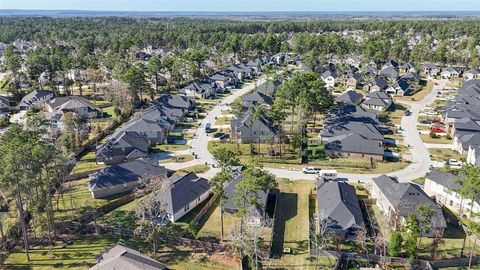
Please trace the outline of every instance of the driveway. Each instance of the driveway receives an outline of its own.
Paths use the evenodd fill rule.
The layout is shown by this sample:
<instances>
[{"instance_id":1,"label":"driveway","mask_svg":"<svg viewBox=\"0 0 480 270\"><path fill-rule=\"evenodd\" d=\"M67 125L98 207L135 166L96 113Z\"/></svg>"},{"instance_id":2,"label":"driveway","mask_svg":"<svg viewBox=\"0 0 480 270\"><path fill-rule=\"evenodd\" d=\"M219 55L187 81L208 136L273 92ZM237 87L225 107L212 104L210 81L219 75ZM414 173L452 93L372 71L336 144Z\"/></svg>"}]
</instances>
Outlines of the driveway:
<instances>
[{"instance_id":1,"label":"driveway","mask_svg":"<svg viewBox=\"0 0 480 270\"><path fill-rule=\"evenodd\" d=\"M409 116L403 116L401 121L402 133L405 144L410 146L412 161L406 168L396 171L387 174L397 177L400 182L408 182L420 177L424 177L429 170L431 163L429 152L420 137L417 127L417 122L420 111L424 110L426 107L434 102L437 92L444 88L446 81L440 80L436 82L430 93L425 96L421 101L398 101L399 103L411 105L410 111L413 113ZM198 129L192 142L192 152L197 154L202 163L212 164L216 163L213 157L209 152L207 146L211 137L207 135L204 128L207 123L214 123L216 117L220 116L223 109L225 109L236 99L255 89L255 83L249 83L226 98L211 110L203 121ZM288 178L292 180L299 180L301 179L312 180L316 179L314 175L303 174L300 170L273 168L264 168L269 172L280 178ZM338 177L348 179L351 181L369 183L371 179L381 174L365 174L339 173ZM207 177L212 177L218 172L218 168L213 168L204 175ZM258 82L260 84L266 80L262 77Z\"/></svg>"}]
</instances>

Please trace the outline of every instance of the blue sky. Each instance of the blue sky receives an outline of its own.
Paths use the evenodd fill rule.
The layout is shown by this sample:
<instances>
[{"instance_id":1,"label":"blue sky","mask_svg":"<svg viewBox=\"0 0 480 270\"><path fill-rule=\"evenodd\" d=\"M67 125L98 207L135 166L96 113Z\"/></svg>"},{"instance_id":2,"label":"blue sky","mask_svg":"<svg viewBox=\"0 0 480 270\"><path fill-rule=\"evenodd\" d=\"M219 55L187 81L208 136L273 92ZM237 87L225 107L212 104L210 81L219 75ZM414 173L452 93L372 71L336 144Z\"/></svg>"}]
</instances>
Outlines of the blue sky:
<instances>
[{"instance_id":1,"label":"blue sky","mask_svg":"<svg viewBox=\"0 0 480 270\"><path fill-rule=\"evenodd\" d=\"M480 0L370 0L0 0L0 9L37 9L50 10L63 9L86 10L107 10L130 11L403 11L414 10L423 11L427 10L444 11L476 11L480 10Z\"/></svg>"}]
</instances>

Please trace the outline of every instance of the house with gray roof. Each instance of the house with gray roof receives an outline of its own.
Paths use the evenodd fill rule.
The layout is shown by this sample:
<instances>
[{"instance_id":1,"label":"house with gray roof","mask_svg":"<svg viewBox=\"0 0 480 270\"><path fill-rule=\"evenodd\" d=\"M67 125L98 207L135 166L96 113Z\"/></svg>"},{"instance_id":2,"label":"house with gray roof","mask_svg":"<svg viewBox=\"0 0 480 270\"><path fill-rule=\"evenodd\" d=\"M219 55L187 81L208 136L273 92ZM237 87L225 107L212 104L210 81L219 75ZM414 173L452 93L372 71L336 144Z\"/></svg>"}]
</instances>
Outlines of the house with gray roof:
<instances>
[{"instance_id":1,"label":"house with gray roof","mask_svg":"<svg viewBox=\"0 0 480 270\"><path fill-rule=\"evenodd\" d=\"M265 114L256 119L247 111L238 118L231 121L231 138L240 142L241 143L249 143L266 142L270 143L277 138L276 132L272 122Z\"/></svg>"},{"instance_id":2,"label":"house with gray roof","mask_svg":"<svg viewBox=\"0 0 480 270\"><path fill-rule=\"evenodd\" d=\"M218 91L218 87L216 83L210 79L206 78L202 80L197 80L179 90L178 93L184 95L188 97L199 98L208 98L215 95Z\"/></svg>"},{"instance_id":3,"label":"house with gray roof","mask_svg":"<svg viewBox=\"0 0 480 270\"><path fill-rule=\"evenodd\" d=\"M469 80L480 79L480 71L478 69L474 68L468 70L463 73L463 79L468 81Z\"/></svg>"},{"instance_id":4,"label":"house with gray roof","mask_svg":"<svg viewBox=\"0 0 480 270\"><path fill-rule=\"evenodd\" d=\"M393 81L397 80L399 76L399 72L397 68L393 66L389 66L387 67L386 67L379 72L379 75L382 76L386 77L388 79Z\"/></svg>"},{"instance_id":5,"label":"house with gray roof","mask_svg":"<svg viewBox=\"0 0 480 270\"><path fill-rule=\"evenodd\" d=\"M261 225L263 220L266 216L266 210L268 199L270 193L270 189L262 189L255 191L256 196L259 202L248 209L249 215L248 214L249 220L246 221L250 225L254 225L258 226ZM230 182L225 185L224 189L225 201L223 205L223 210L227 213L231 214L235 214L241 208L235 200L235 196L236 188L238 184L243 177L240 171L233 171L233 178Z\"/></svg>"},{"instance_id":6,"label":"house with gray roof","mask_svg":"<svg viewBox=\"0 0 480 270\"><path fill-rule=\"evenodd\" d=\"M115 164L135 160L135 159L148 156L148 149L150 145L147 139L143 136L134 131L126 131L118 134L110 139L105 143L97 147L96 152L96 159L98 163L111 164Z\"/></svg>"},{"instance_id":7,"label":"house with gray roof","mask_svg":"<svg viewBox=\"0 0 480 270\"><path fill-rule=\"evenodd\" d=\"M83 117L88 118L96 118L104 116L102 110L88 100L82 97L78 96L67 96L63 97L57 97L48 102L47 102L45 106L48 112L58 112L63 114L68 113L74 113Z\"/></svg>"},{"instance_id":8,"label":"house with gray roof","mask_svg":"<svg viewBox=\"0 0 480 270\"><path fill-rule=\"evenodd\" d=\"M379 125L379 115L377 111L373 110L368 110L359 106L351 105L343 105L341 107L329 110L325 115L324 120L324 125L329 125L333 124L349 122L353 121L357 122L370 123L375 125Z\"/></svg>"},{"instance_id":9,"label":"house with gray roof","mask_svg":"<svg viewBox=\"0 0 480 270\"><path fill-rule=\"evenodd\" d=\"M446 67L442 69L441 73L441 77L444 79L450 79L455 77L459 77L460 76L460 72L456 69L453 67Z\"/></svg>"},{"instance_id":10,"label":"house with gray roof","mask_svg":"<svg viewBox=\"0 0 480 270\"><path fill-rule=\"evenodd\" d=\"M425 177L424 190L427 195L435 199L436 202L448 208L454 212L463 216L468 216L470 207L472 201L462 197L457 191L460 187L457 175L447 172L436 170L431 170ZM473 204L472 213L480 213L480 197L473 200Z\"/></svg>"},{"instance_id":11,"label":"house with gray roof","mask_svg":"<svg viewBox=\"0 0 480 270\"><path fill-rule=\"evenodd\" d=\"M420 205L427 205L435 212L429 225L428 230L423 236L431 237L434 236L437 232L443 234L446 227L446 222L441 207L430 198L418 185L411 183L400 183L394 178L384 174L373 179L370 188L370 192L381 212L389 218L399 217L399 225L402 225L410 214L418 215L417 207Z\"/></svg>"},{"instance_id":12,"label":"house with gray roof","mask_svg":"<svg viewBox=\"0 0 480 270\"><path fill-rule=\"evenodd\" d=\"M228 87L236 87L237 84L239 80L231 73L223 71L216 73L209 77L210 79L216 83L218 87L224 89Z\"/></svg>"},{"instance_id":13,"label":"house with gray roof","mask_svg":"<svg viewBox=\"0 0 480 270\"><path fill-rule=\"evenodd\" d=\"M53 99L54 96L52 92L44 90L35 90L23 97L18 106L20 110L29 110L33 108L41 106L45 104L52 99Z\"/></svg>"},{"instance_id":14,"label":"house with gray roof","mask_svg":"<svg viewBox=\"0 0 480 270\"><path fill-rule=\"evenodd\" d=\"M327 70L321 74L321 77L324 82L326 87L329 88L333 88L335 85L337 79L337 75L335 71L330 69Z\"/></svg>"},{"instance_id":15,"label":"house with gray roof","mask_svg":"<svg viewBox=\"0 0 480 270\"><path fill-rule=\"evenodd\" d=\"M421 76L417 73L410 72L401 77L399 80L403 80L408 82L417 83L421 81Z\"/></svg>"},{"instance_id":16,"label":"house with gray roof","mask_svg":"<svg viewBox=\"0 0 480 270\"><path fill-rule=\"evenodd\" d=\"M336 233L346 236L348 234L353 234L357 231L365 228L365 225L361 208L354 187L344 182L336 182L338 181L326 182L320 180L317 184L317 200L318 218L321 226L327 224L329 225L329 229Z\"/></svg>"},{"instance_id":17,"label":"house with gray roof","mask_svg":"<svg viewBox=\"0 0 480 270\"><path fill-rule=\"evenodd\" d=\"M338 104L353 105L358 105L362 102L363 98L363 95L353 90L348 90L344 92L341 95L335 98L335 102Z\"/></svg>"},{"instance_id":18,"label":"house with gray roof","mask_svg":"<svg viewBox=\"0 0 480 270\"><path fill-rule=\"evenodd\" d=\"M10 111L11 108L9 99L5 98L7 97L0 96L0 112L6 112Z\"/></svg>"},{"instance_id":19,"label":"house with gray roof","mask_svg":"<svg viewBox=\"0 0 480 270\"><path fill-rule=\"evenodd\" d=\"M366 159L374 161L382 161L384 156L384 150L383 143L379 141L366 138L356 133L350 133L329 138L329 142L325 144L324 148L325 150L325 155L332 158L340 157L349 158L359 158Z\"/></svg>"},{"instance_id":20,"label":"house with gray roof","mask_svg":"<svg viewBox=\"0 0 480 270\"><path fill-rule=\"evenodd\" d=\"M324 126L324 129L320 132L321 142L329 142L336 137L341 135L358 134L367 139L383 142L384 138L382 134L377 127L373 124L364 122L350 121L340 122L331 124Z\"/></svg>"},{"instance_id":21,"label":"house with gray roof","mask_svg":"<svg viewBox=\"0 0 480 270\"><path fill-rule=\"evenodd\" d=\"M270 97L273 97L275 92L282 84L283 83L279 80L274 80L276 81L266 81L256 87L256 91Z\"/></svg>"},{"instance_id":22,"label":"house with gray roof","mask_svg":"<svg viewBox=\"0 0 480 270\"><path fill-rule=\"evenodd\" d=\"M415 64L411 62L408 62L404 64L399 66L399 71L405 73L416 73L416 66Z\"/></svg>"},{"instance_id":23,"label":"house with gray roof","mask_svg":"<svg viewBox=\"0 0 480 270\"><path fill-rule=\"evenodd\" d=\"M89 270L164 270L168 269L167 266L145 255L122 244L118 244L102 254L96 257L98 263Z\"/></svg>"},{"instance_id":24,"label":"house with gray roof","mask_svg":"<svg viewBox=\"0 0 480 270\"><path fill-rule=\"evenodd\" d=\"M159 144L163 144L166 140L167 135L169 131L162 127L155 121L137 117L135 117L120 127L115 131L111 137L113 138L117 137L121 134L127 132L135 132L139 135L144 137L151 146Z\"/></svg>"},{"instance_id":25,"label":"house with gray roof","mask_svg":"<svg viewBox=\"0 0 480 270\"><path fill-rule=\"evenodd\" d=\"M468 148L467 156L466 160L467 164L480 167L480 145L469 145L469 150Z\"/></svg>"},{"instance_id":26,"label":"house with gray roof","mask_svg":"<svg viewBox=\"0 0 480 270\"><path fill-rule=\"evenodd\" d=\"M367 95L366 99L362 104L361 106L367 109L370 109L380 111L384 111L388 110L392 107L393 103L393 101L392 97L384 92L375 91L368 94Z\"/></svg>"},{"instance_id":27,"label":"house with gray roof","mask_svg":"<svg viewBox=\"0 0 480 270\"><path fill-rule=\"evenodd\" d=\"M182 217L204 201L209 197L212 191L207 179L198 176L192 172L182 176L176 174L168 178L169 187L163 191L158 191L156 195L156 200L160 203L165 204L166 212L163 217L157 217L160 219L165 219L171 222L176 222Z\"/></svg>"},{"instance_id":28,"label":"house with gray roof","mask_svg":"<svg viewBox=\"0 0 480 270\"><path fill-rule=\"evenodd\" d=\"M155 160L143 159L139 159L129 162L110 166L90 175L90 180L88 184L89 189L94 199L105 198L111 196L129 192L141 187L150 181L152 178L163 179L167 179L167 171L163 166L159 166Z\"/></svg>"},{"instance_id":29,"label":"house with gray roof","mask_svg":"<svg viewBox=\"0 0 480 270\"><path fill-rule=\"evenodd\" d=\"M385 93L386 93L392 96L404 96L410 92L410 86L406 80L402 80L400 79L386 89L385 88Z\"/></svg>"},{"instance_id":30,"label":"house with gray roof","mask_svg":"<svg viewBox=\"0 0 480 270\"><path fill-rule=\"evenodd\" d=\"M428 63L424 65L424 69L423 70L426 75L431 76L435 76L439 74L440 70L440 68L436 67L438 66L432 63Z\"/></svg>"},{"instance_id":31,"label":"house with gray roof","mask_svg":"<svg viewBox=\"0 0 480 270\"><path fill-rule=\"evenodd\" d=\"M382 91L384 90L388 87L388 83L384 78L380 76L377 76L374 78L364 86L364 90L368 92Z\"/></svg>"},{"instance_id":32,"label":"house with gray roof","mask_svg":"<svg viewBox=\"0 0 480 270\"><path fill-rule=\"evenodd\" d=\"M265 106L266 108L270 108L273 104L273 99L269 96L257 91L256 91L251 94L245 95L242 98L242 106L246 108L251 108L251 107L255 108L259 106Z\"/></svg>"},{"instance_id":33,"label":"house with gray roof","mask_svg":"<svg viewBox=\"0 0 480 270\"><path fill-rule=\"evenodd\" d=\"M454 149L463 155L467 155L468 150L470 145L477 146L475 145L480 145L480 132L466 132L464 133L458 133L454 136L453 141Z\"/></svg>"}]
</instances>

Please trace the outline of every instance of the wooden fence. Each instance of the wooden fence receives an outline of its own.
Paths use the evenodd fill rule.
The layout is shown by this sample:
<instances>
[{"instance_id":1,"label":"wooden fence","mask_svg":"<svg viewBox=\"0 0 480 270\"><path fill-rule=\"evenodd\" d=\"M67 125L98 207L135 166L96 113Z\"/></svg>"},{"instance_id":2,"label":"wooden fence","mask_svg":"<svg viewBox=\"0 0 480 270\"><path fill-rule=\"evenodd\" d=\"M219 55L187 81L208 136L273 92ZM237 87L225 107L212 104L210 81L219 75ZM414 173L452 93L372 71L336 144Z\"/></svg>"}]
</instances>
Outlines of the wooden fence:
<instances>
[{"instance_id":1,"label":"wooden fence","mask_svg":"<svg viewBox=\"0 0 480 270\"><path fill-rule=\"evenodd\" d=\"M218 196L219 195L215 194L214 195L210 197L209 201L207 203L197 214L190 223L191 224L195 224L199 222L200 220L210 208L213 204L218 198Z\"/></svg>"}]
</instances>

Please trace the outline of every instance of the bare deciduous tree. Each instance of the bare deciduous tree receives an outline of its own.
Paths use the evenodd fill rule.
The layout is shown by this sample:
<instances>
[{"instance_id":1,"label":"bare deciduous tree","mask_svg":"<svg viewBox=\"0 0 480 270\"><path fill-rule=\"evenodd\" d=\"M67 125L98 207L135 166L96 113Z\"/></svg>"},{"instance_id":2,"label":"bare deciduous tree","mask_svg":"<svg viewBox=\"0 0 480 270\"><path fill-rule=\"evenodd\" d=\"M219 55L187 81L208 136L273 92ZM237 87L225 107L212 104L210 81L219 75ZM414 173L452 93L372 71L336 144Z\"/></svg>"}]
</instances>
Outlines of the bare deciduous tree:
<instances>
[{"instance_id":1,"label":"bare deciduous tree","mask_svg":"<svg viewBox=\"0 0 480 270\"><path fill-rule=\"evenodd\" d=\"M268 244L264 241L263 237L267 232L273 228L273 220L268 218L263 218L260 224L248 224L247 222L243 222L244 224L241 229L240 226L235 226L232 232L232 237L235 246L240 254L247 257L251 263L253 268L257 270L261 268L261 266L269 257L269 251ZM244 220L248 220L255 219L251 216L254 215L250 210L245 217L243 217Z\"/></svg>"},{"instance_id":2,"label":"bare deciduous tree","mask_svg":"<svg viewBox=\"0 0 480 270\"><path fill-rule=\"evenodd\" d=\"M150 177L152 178L145 177L144 181L148 182L146 188L136 191L136 197L143 197L137 201L138 203L135 208L135 214L139 220L138 221L138 226L135 230L136 235L140 235L146 233L148 242L152 243L154 254L157 250L157 239L160 234L165 232L167 227L164 222L168 217L166 200L162 193L166 192L170 187L169 181L161 177Z\"/></svg>"}]
</instances>

